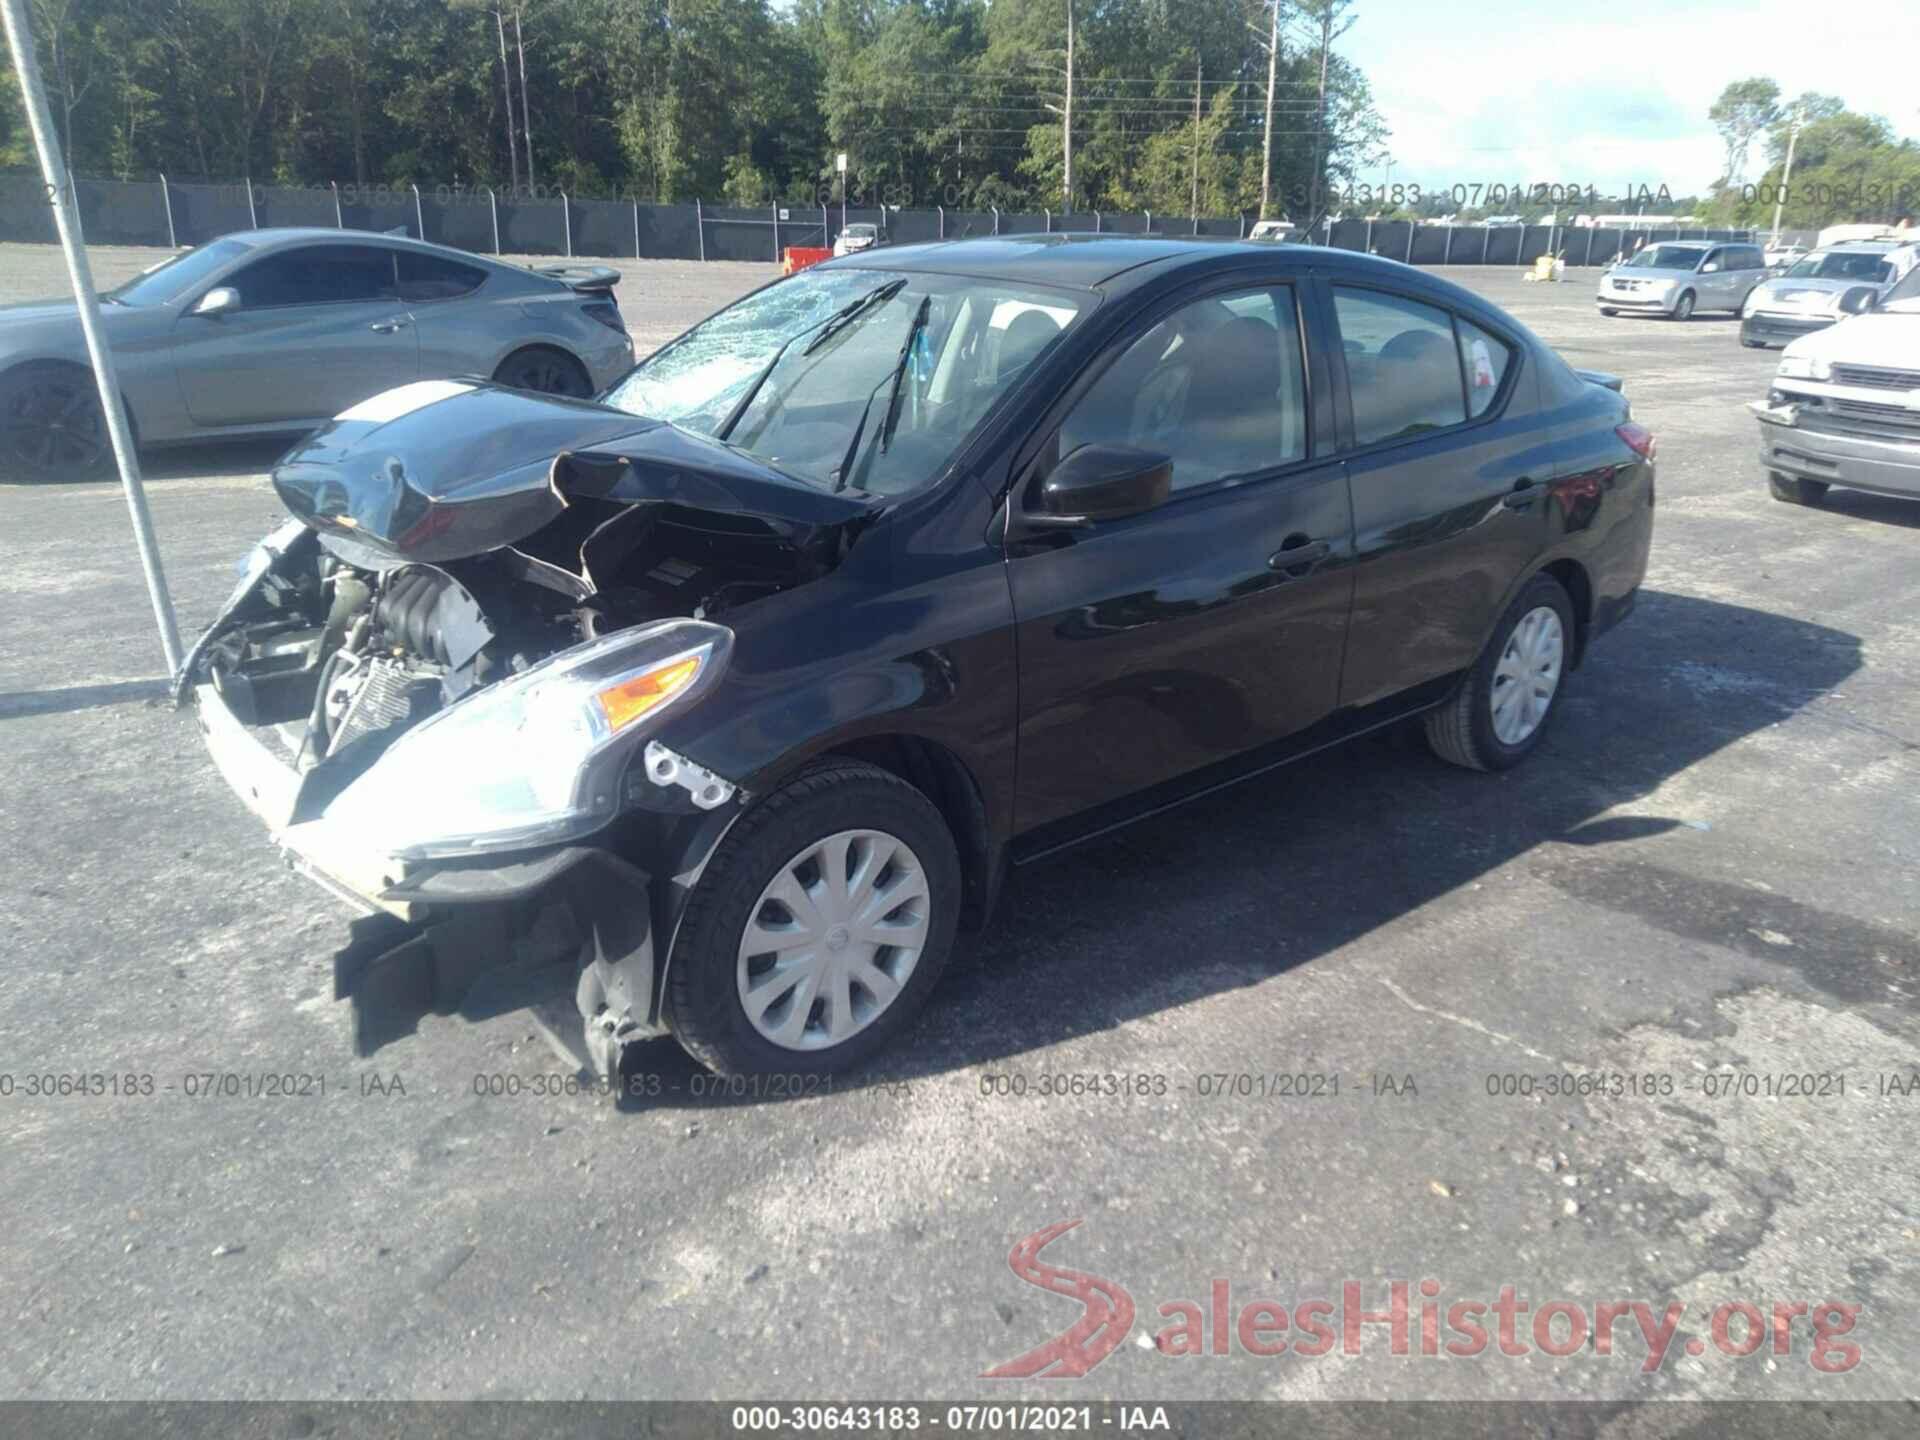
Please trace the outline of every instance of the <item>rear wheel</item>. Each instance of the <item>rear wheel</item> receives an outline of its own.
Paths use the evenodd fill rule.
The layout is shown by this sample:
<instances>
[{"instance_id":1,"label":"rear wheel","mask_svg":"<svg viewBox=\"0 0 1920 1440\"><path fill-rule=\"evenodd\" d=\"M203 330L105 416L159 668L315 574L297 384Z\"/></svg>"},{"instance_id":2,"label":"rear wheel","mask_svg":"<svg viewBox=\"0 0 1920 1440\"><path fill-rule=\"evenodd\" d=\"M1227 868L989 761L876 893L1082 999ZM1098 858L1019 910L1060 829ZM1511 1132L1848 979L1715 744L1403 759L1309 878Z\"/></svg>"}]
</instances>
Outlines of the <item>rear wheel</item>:
<instances>
[{"instance_id":1,"label":"rear wheel","mask_svg":"<svg viewBox=\"0 0 1920 1440\"><path fill-rule=\"evenodd\" d=\"M79 367L61 364L34 364L19 367L0 378L0 466L10 478L39 482L63 479L94 479L106 474L113 466L113 452L93 376Z\"/></svg>"},{"instance_id":2,"label":"rear wheel","mask_svg":"<svg viewBox=\"0 0 1920 1440\"><path fill-rule=\"evenodd\" d=\"M1451 701L1428 713L1424 720L1429 744L1440 757L1467 768L1494 771L1516 766L1540 743L1555 707L1571 653L1575 629L1571 603L1564 588L1550 575L1534 577L1510 606L1489 643Z\"/></svg>"},{"instance_id":3,"label":"rear wheel","mask_svg":"<svg viewBox=\"0 0 1920 1440\"><path fill-rule=\"evenodd\" d=\"M692 1056L720 1074L831 1072L857 1064L890 1042L918 1014L948 960L955 933L961 886L957 849L943 817L921 791L890 773L866 764L835 759L812 767L744 815L728 835L691 896L668 962L666 1005L668 1023Z\"/></svg>"},{"instance_id":4,"label":"rear wheel","mask_svg":"<svg viewBox=\"0 0 1920 1440\"><path fill-rule=\"evenodd\" d=\"M1787 476L1779 472L1770 472L1768 477L1771 494L1777 500L1787 503L1801 505L1817 505L1823 500L1830 487L1828 482L1799 479Z\"/></svg>"},{"instance_id":5,"label":"rear wheel","mask_svg":"<svg viewBox=\"0 0 1920 1440\"><path fill-rule=\"evenodd\" d=\"M1696 298L1693 292L1687 291L1682 294L1676 302L1670 317L1676 321L1686 321L1690 319L1694 312L1696 305Z\"/></svg>"},{"instance_id":6,"label":"rear wheel","mask_svg":"<svg viewBox=\"0 0 1920 1440\"><path fill-rule=\"evenodd\" d=\"M593 392L590 378L578 361L563 352L547 347L529 347L508 357L495 372L494 381L518 389L577 398L589 398Z\"/></svg>"},{"instance_id":7,"label":"rear wheel","mask_svg":"<svg viewBox=\"0 0 1920 1440\"><path fill-rule=\"evenodd\" d=\"M1613 317L1617 315L1619 311L1615 308L1602 306L1598 312L1604 317Z\"/></svg>"}]
</instances>

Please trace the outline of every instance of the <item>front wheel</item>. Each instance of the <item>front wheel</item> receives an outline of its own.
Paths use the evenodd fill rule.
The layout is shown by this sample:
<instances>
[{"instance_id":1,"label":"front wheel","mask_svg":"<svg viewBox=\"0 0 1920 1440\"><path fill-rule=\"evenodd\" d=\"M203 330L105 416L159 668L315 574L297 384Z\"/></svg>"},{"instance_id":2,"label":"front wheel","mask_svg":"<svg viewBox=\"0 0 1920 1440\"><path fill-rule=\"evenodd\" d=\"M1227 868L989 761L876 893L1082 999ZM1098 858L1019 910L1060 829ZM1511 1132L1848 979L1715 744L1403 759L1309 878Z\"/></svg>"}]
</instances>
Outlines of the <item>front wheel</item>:
<instances>
[{"instance_id":1,"label":"front wheel","mask_svg":"<svg viewBox=\"0 0 1920 1440\"><path fill-rule=\"evenodd\" d=\"M1828 482L1792 478L1777 472L1770 472L1768 477L1770 491L1774 499L1787 503L1806 506L1820 504L1830 488Z\"/></svg>"},{"instance_id":2,"label":"front wheel","mask_svg":"<svg viewBox=\"0 0 1920 1440\"><path fill-rule=\"evenodd\" d=\"M1599 308L1599 313L1604 317L1615 317L1618 313L1616 308L1604 306Z\"/></svg>"},{"instance_id":3,"label":"front wheel","mask_svg":"<svg viewBox=\"0 0 1920 1440\"><path fill-rule=\"evenodd\" d=\"M920 790L888 772L860 762L833 760L811 767L744 815L727 836L689 900L667 967L666 1019L692 1056L720 1074L826 1073L857 1065L891 1041L919 1012L944 969L953 945L962 887L957 849L942 815Z\"/></svg>"},{"instance_id":4,"label":"front wheel","mask_svg":"<svg viewBox=\"0 0 1920 1440\"><path fill-rule=\"evenodd\" d=\"M1686 321L1691 318L1696 307L1696 298L1692 291L1687 291L1680 296L1673 309L1671 318L1676 321Z\"/></svg>"},{"instance_id":5,"label":"front wheel","mask_svg":"<svg viewBox=\"0 0 1920 1440\"><path fill-rule=\"evenodd\" d=\"M1494 771L1516 766L1540 743L1552 715L1571 654L1575 630L1571 603L1564 588L1550 575L1535 576L1510 606L1489 643L1453 698L1425 716L1428 743L1440 757L1465 768Z\"/></svg>"}]
</instances>

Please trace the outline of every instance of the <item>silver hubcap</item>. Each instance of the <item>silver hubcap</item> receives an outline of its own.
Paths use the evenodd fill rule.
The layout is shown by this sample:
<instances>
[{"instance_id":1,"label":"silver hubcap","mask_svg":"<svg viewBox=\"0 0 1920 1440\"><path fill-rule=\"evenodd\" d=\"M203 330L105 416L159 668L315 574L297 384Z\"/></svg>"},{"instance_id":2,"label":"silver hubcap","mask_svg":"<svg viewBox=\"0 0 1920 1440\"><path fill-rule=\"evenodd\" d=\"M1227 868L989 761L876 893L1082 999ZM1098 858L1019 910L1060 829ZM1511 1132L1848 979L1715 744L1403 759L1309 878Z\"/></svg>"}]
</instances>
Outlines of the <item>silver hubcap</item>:
<instances>
[{"instance_id":1,"label":"silver hubcap","mask_svg":"<svg viewBox=\"0 0 1920 1440\"><path fill-rule=\"evenodd\" d=\"M874 1022L903 991L923 951L929 932L930 893L924 867L910 848L895 837L873 830L850 830L831 835L807 847L778 870L752 909L738 949L737 986L744 1012L760 1034L783 1049L816 1050L839 1044Z\"/></svg>"},{"instance_id":2,"label":"silver hubcap","mask_svg":"<svg viewBox=\"0 0 1920 1440\"><path fill-rule=\"evenodd\" d=\"M1491 698L1492 722L1496 737L1505 745L1521 744L1538 729L1551 704L1560 679L1565 650L1563 627L1556 609L1542 605L1524 614L1514 629L1493 674Z\"/></svg>"}]
</instances>

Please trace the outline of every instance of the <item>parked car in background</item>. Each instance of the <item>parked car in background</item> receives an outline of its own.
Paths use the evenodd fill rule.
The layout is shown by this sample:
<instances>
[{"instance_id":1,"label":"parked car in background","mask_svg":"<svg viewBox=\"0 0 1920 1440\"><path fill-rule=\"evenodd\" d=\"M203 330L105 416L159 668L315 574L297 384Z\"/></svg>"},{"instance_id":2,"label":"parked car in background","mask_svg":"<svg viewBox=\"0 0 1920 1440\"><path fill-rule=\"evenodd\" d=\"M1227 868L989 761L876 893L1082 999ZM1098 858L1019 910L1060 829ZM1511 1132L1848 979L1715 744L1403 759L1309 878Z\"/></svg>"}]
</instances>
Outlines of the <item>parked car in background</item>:
<instances>
[{"instance_id":1,"label":"parked car in background","mask_svg":"<svg viewBox=\"0 0 1920 1440\"><path fill-rule=\"evenodd\" d=\"M1253 225L1246 238L1256 241L1279 243L1292 240L1297 232L1291 221L1281 220L1260 220Z\"/></svg>"},{"instance_id":2,"label":"parked car in background","mask_svg":"<svg viewBox=\"0 0 1920 1440\"><path fill-rule=\"evenodd\" d=\"M1741 341L1750 348L1775 347L1844 319L1839 300L1862 285L1883 292L1914 266L1920 247L1884 241L1850 241L1813 252L1790 267L1785 274L1770 278L1754 289L1742 311Z\"/></svg>"},{"instance_id":3,"label":"parked car in background","mask_svg":"<svg viewBox=\"0 0 1920 1440\"><path fill-rule=\"evenodd\" d=\"M881 235L878 225L871 223L859 222L849 224L842 229L834 242L833 253L838 257L858 253L880 245Z\"/></svg>"},{"instance_id":4,"label":"parked car in background","mask_svg":"<svg viewBox=\"0 0 1920 1440\"><path fill-rule=\"evenodd\" d=\"M1327 249L1051 234L891 249L818 265L748 296L655 353L593 405L464 384L415 384L352 410L282 462L273 483L294 518L254 552L239 588L182 669L219 769L297 861L412 927L367 931L335 968L364 1052L436 1009L471 1007L475 976L549 935L601 1075L616 1076L629 1042L666 1030L717 1071L786 1073L844 1068L902 1034L936 983L960 926L984 923L1007 870L1370 730L1413 718L1442 758L1483 771L1516 766L1539 746L1581 657L1632 609L1647 566L1654 495L1653 443L1612 378L1577 372L1509 315L1457 285L1389 261Z\"/></svg>"},{"instance_id":5,"label":"parked car in background","mask_svg":"<svg viewBox=\"0 0 1920 1440\"><path fill-rule=\"evenodd\" d=\"M1920 267L1915 267L1888 290L1859 284L1841 296L1839 321L1788 343L1767 399L1751 406L1760 423L1761 464L1774 498L1793 504L1817 504L1834 485L1889 495L1920 498Z\"/></svg>"},{"instance_id":6,"label":"parked car in background","mask_svg":"<svg viewBox=\"0 0 1920 1440\"><path fill-rule=\"evenodd\" d=\"M1765 278L1766 270L1762 248L1752 243L1675 241L1647 244L1624 263L1608 269L1600 278L1595 302L1604 317L1624 313L1657 314L1684 321L1698 310L1739 311L1753 287Z\"/></svg>"},{"instance_id":7,"label":"parked car in background","mask_svg":"<svg viewBox=\"0 0 1920 1440\"><path fill-rule=\"evenodd\" d=\"M308 431L373 394L422 378L472 375L551 394L590 397L632 366L633 348L613 295L618 271L569 266L537 271L399 237L328 229L238 232L180 254L102 296L102 316L137 442L144 448L214 438ZM112 456L75 304L66 300L0 305L0 474L17 479L81 478L110 470Z\"/></svg>"},{"instance_id":8,"label":"parked car in background","mask_svg":"<svg viewBox=\"0 0 1920 1440\"><path fill-rule=\"evenodd\" d=\"M1809 248L1799 244L1783 244L1778 246L1769 246L1763 251L1767 267L1770 272L1783 272L1810 253Z\"/></svg>"}]
</instances>

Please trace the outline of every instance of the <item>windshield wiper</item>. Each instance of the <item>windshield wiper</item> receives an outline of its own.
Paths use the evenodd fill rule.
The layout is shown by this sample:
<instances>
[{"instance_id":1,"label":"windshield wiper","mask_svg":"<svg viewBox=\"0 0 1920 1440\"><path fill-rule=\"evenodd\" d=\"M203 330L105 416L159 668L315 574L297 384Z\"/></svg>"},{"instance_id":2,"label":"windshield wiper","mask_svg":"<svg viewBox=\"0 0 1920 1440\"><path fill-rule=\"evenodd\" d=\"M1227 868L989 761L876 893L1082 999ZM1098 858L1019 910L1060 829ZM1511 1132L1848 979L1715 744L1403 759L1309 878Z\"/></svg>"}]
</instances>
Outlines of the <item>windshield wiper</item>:
<instances>
[{"instance_id":1,"label":"windshield wiper","mask_svg":"<svg viewBox=\"0 0 1920 1440\"><path fill-rule=\"evenodd\" d=\"M931 298L923 295L898 360L888 376L882 378L869 393L839 466L833 473L834 488L836 492L846 487L850 479L873 402L883 385L889 388L887 418L883 425L881 448L883 453L891 436L901 381L911 360L915 344L927 321Z\"/></svg>"},{"instance_id":2,"label":"windshield wiper","mask_svg":"<svg viewBox=\"0 0 1920 1440\"><path fill-rule=\"evenodd\" d=\"M829 338L864 313L867 309L892 297L907 283L903 278L888 282L860 296L825 319L798 331L779 346L714 433L716 439L726 441L793 343L820 328L820 334L801 352L804 356L812 353Z\"/></svg>"},{"instance_id":3,"label":"windshield wiper","mask_svg":"<svg viewBox=\"0 0 1920 1440\"><path fill-rule=\"evenodd\" d=\"M894 371L880 437L879 449L882 454L887 453L897 425L902 382L910 367L916 347L929 319L931 294L923 297L917 310L901 353L901 358Z\"/></svg>"}]
</instances>

